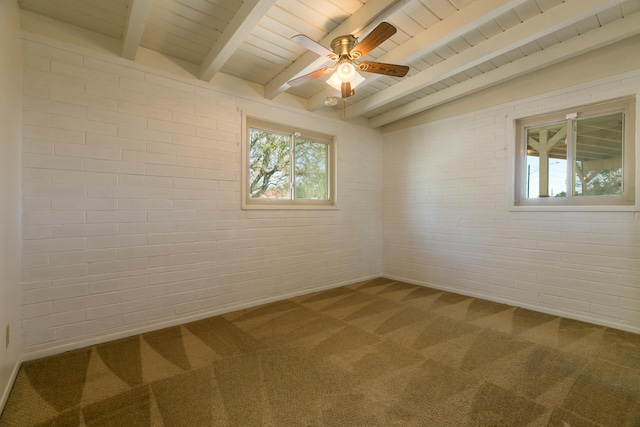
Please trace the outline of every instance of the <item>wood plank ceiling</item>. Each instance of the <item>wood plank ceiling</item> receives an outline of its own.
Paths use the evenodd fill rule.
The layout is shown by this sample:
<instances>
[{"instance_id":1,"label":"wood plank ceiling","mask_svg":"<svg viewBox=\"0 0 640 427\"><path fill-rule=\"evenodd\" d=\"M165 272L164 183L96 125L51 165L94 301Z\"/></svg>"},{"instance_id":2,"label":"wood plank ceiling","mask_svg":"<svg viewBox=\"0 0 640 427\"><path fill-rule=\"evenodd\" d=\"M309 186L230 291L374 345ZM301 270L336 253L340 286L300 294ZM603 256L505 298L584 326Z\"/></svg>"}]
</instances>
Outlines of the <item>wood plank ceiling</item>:
<instances>
[{"instance_id":1,"label":"wood plank ceiling","mask_svg":"<svg viewBox=\"0 0 640 427\"><path fill-rule=\"evenodd\" d=\"M209 81L218 73L223 73L263 86L265 98L274 99L284 92L303 99L307 109L342 108L342 102L335 107L325 107L324 100L340 95L320 78L297 87L288 86L286 81L333 63L289 40L291 36L301 33L329 48L332 38L349 33L361 38L383 20L393 24L399 31L367 55L366 60L410 65L407 77L401 78L362 73L366 80L349 100L345 118L365 117L372 127L383 126L473 92L640 33L640 0L19 0L20 7L27 13L41 15L67 25L83 28L114 40L121 49L117 54L134 61L140 49L147 49L192 65L194 78Z\"/></svg>"}]
</instances>

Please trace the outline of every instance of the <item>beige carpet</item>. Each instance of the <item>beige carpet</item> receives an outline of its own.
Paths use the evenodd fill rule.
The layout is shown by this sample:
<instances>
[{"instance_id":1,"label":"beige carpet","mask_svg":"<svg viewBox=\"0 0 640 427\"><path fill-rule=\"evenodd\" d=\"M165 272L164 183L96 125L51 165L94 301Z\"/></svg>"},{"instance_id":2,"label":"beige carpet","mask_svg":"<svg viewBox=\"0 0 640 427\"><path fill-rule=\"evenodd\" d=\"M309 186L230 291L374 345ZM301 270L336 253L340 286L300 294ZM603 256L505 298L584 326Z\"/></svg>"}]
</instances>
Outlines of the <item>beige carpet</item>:
<instances>
[{"instance_id":1,"label":"beige carpet","mask_svg":"<svg viewBox=\"0 0 640 427\"><path fill-rule=\"evenodd\" d=\"M441 291L383 279L377 279L77 350L23 364L0 421L2 426L396 426L640 426L640 336L634 334Z\"/></svg>"}]
</instances>

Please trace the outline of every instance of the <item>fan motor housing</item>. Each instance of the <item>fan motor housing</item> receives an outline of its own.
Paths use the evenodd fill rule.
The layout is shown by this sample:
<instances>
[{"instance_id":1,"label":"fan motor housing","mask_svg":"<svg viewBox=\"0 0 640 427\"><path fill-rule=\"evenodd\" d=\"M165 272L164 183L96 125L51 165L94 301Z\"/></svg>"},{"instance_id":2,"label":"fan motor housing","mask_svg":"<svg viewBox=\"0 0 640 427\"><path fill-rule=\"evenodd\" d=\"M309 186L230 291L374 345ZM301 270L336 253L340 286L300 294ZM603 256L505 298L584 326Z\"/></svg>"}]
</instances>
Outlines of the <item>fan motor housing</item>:
<instances>
[{"instance_id":1,"label":"fan motor housing","mask_svg":"<svg viewBox=\"0 0 640 427\"><path fill-rule=\"evenodd\" d=\"M346 35L335 38L331 43L331 48L334 53L340 57L350 57L351 52L357 43L357 38L352 35Z\"/></svg>"}]
</instances>

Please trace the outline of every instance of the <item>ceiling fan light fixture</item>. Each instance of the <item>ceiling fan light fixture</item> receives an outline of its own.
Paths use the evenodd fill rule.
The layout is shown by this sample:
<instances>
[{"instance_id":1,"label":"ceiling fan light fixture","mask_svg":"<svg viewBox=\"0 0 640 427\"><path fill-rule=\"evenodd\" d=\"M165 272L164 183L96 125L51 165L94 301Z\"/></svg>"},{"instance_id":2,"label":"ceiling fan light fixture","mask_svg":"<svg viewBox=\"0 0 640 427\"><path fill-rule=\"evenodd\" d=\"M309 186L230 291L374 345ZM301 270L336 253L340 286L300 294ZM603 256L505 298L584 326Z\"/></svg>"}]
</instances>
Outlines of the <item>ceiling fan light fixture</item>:
<instances>
[{"instance_id":1,"label":"ceiling fan light fixture","mask_svg":"<svg viewBox=\"0 0 640 427\"><path fill-rule=\"evenodd\" d=\"M353 69L353 74L351 78L346 80L341 79L338 72L334 72L330 78L325 82L336 90L341 91L342 83L350 82L351 88L354 89L366 79L361 75L355 71L355 67L349 63L349 64Z\"/></svg>"},{"instance_id":2,"label":"ceiling fan light fixture","mask_svg":"<svg viewBox=\"0 0 640 427\"><path fill-rule=\"evenodd\" d=\"M356 70L354 65L350 62L345 61L338 64L337 68L335 73L338 79L342 82L349 82L353 79L356 74Z\"/></svg>"}]
</instances>

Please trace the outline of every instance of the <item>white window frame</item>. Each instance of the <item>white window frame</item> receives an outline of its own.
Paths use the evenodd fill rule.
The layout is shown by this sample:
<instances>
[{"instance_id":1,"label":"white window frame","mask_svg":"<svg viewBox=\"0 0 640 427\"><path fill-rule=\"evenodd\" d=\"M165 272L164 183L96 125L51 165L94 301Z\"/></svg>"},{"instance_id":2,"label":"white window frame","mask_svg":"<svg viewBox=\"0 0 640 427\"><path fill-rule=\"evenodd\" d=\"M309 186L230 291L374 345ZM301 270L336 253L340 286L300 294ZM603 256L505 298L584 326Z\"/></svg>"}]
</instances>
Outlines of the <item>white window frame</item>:
<instances>
[{"instance_id":1,"label":"white window frame","mask_svg":"<svg viewBox=\"0 0 640 427\"><path fill-rule=\"evenodd\" d=\"M258 118L243 115L242 144L242 209L277 209L292 210L311 209L316 210L337 209L337 145L335 136L276 123ZM288 134L327 144L329 148L328 164L329 200L291 199L251 199L249 190L250 178L249 158L250 154L249 145L250 140L249 133L251 127L256 127L264 130ZM292 176L292 182L296 177Z\"/></svg>"},{"instance_id":2,"label":"white window frame","mask_svg":"<svg viewBox=\"0 0 640 427\"><path fill-rule=\"evenodd\" d=\"M549 211L639 211L639 178L638 165L640 164L637 133L638 113L638 97L634 94L612 99L604 99L589 104L577 105L566 105L562 108L534 115L519 114L511 116L508 122L510 126L508 134L513 136L511 155L510 192L510 210ZM605 115L616 111L624 111L625 122L623 148L623 178L625 185L622 196L595 196L532 198L525 198L526 144L524 140L526 127L540 126L564 120L570 121L573 114L578 113L578 118ZM567 189L568 194L572 190L570 183ZM568 166L572 159L568 159Z\"/></svg>"}]
</instances>

